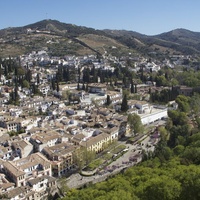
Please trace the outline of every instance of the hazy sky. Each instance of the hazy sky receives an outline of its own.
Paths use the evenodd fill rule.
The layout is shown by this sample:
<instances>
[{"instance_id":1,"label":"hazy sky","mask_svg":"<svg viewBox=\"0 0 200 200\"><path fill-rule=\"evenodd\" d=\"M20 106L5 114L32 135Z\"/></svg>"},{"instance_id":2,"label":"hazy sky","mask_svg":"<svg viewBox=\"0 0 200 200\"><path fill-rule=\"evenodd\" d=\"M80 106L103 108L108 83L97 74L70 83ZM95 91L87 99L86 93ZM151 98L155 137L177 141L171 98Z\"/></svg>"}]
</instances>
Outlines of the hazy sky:
<instances>
[{"instance_id":1,"label":"hazy sky","mask_svg":"<svg viewBox=\"0 0 200 200\"><path fill-rule=\"evenodd\" d=\"M55 19L65 23L69 23L98 29L122 29L136 31L148 35L153 35L179 28L183 28L200 32L200 0L0 0L0 29L11 27L23 26L40 21L44 19Z\"/></svg>"}]
</instances>

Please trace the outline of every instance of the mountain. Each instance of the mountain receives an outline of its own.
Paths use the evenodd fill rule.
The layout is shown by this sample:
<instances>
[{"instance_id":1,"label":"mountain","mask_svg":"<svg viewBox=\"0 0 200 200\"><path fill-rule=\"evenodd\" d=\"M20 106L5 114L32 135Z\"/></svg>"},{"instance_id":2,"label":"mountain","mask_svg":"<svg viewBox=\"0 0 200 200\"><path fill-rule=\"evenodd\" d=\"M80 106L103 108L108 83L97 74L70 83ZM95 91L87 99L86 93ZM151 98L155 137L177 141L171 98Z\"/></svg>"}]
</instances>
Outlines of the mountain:
<instances>
[{"instance_id":1,"label":"mountain","mask_svg":"<svg viewBox=\"0 0 200 200\"><path fill-rule=\"evenodd\" d=\"M199 54L200 48L200 33L198 32L194 32L184 29L176 29L169 32L160 34L156 36L155 37L161 40L172 44L177 45L178 49L183 48L187 49L192 52L198 52Z\"/></svg>"},{"instance_id":2,"label":"mountain","mask_svg":"<svg viewBox=\"0 0 200 200\"><path fill-rule=\"evenodd\" d=\"M200 52L200 33L198 32L194 32L184 29L176 29L171 31L157 35L153 36L149 36L132 31L118 30L105 30L105 32L116 39L126 43L129 45L131 44L133 47L138 48L142 51L142 46L144 51L156 51L160 53L173 53L192 54L196 53L199 54Z\"/></svg>"},{"instance_id":3,"label":"mountain","mask_svg":"<svg viewBox=\"0 0 200 200\"><path fill-rule=\"evenodd\" d=\"M169 32L160 34L155 37L166 40L173 42L185 42L185 40L192 40L190 41L196 43L197 40L200 40L200 33L198 32L194 32L184 29L177 29L173 30Z\"/></svg>"},{"instance_id":4,"label":"mountain","mask_svg":"<svg viewBox=\"0 0 200 200\"><path fill-rule=\"evenodd\" d=\"M33 51L44 49L48 50L49 54L56 56L60 56L68 54L84 55L87 54L103 54L107 52L113 55L119 56L126 55L129 53L138 53L147 54L151 53L160 55L163 54L200 54L200 33L182 29L178 29L157 35L153 36L149 36L132 31L122 30L98 30L86 27L63 23L56 20L43 20L38 22L21 27L13 27L0 30L0 56L2 57L10 55L15 56Z\"/></svg>"},{"instance_id":5,"label":"mountain","mask_svg":"<svg viewBox=\"0 0 200 200\"><path fill-rule=\"evenodd\" d=\"M116 40L108 36L104 31L71 24L62 23L56 20L44 20L22 27L9 28L0 30L0 57L11 55L18 55L34 51L43 49L47 49L50 54L56 56L60 56L68 54L84 55L87 54L102 54L110 48L110 52L115 51L113 47L120 48L120 52L132 51L133 50L128 50L127 46L122 44Z\"/></svg>"}]
</instances>

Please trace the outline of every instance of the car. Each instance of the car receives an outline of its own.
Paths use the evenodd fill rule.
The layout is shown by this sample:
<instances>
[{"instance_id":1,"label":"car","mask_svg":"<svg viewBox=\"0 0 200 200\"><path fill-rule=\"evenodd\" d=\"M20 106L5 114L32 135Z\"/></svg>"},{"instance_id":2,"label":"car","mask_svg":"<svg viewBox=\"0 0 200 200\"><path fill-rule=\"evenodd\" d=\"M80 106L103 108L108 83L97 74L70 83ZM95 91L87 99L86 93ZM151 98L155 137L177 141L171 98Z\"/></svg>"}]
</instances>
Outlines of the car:
<instances>
[{"instance_id":1,"label":"car","mask_svg":"<svg viewBox=\"0 0 200 200\"><path fill-rule=\"evenodd\" d=\"M112 157L113 158L115 158L119 155L116 154L115 153Z\"/></svg>"},{"instance_id":2,"label":"car","mask_svg":"<svg viewBox=\"0 0 200 200\"><path fill-rule=\"evenodd\" d=\"M123 151L123 152L127 152L128 150L126 147Z\"/></svg>"}]
</instances>

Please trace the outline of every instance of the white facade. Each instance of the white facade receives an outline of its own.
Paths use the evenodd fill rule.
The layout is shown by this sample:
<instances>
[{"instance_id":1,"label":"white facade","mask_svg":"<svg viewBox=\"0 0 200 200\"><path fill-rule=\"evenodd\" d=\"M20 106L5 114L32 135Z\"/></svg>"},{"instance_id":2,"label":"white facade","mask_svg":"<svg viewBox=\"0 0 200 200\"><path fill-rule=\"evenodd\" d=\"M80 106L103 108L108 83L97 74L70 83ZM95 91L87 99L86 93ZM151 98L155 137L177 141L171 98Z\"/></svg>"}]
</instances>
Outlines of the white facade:
<instances>
[{"instance_id":1,"label":"white facade","mask_svg":"<svg viewBox=\"0 0 200 200\"><path fill-rule=\"evenodd\" d=\"M168 117L167 110L168 109L164 109L162 110L156 110L156 111L146 115L141 116L141 121L143 125L146 125L154 122L158 120L159 120L164 117Z\"/></svg>"},{"instance_id":2,"label":"white facade","mask_svg":"<svg viewBox=\"0 0 200 200\"><path fill-rule=\"evenodd\" d=\"M50 91L50 86L48 85L44 85L46 86L42 86L39 88L40 92L44 95L47 95L48 91Z\"/></svg>"}]
</instances>

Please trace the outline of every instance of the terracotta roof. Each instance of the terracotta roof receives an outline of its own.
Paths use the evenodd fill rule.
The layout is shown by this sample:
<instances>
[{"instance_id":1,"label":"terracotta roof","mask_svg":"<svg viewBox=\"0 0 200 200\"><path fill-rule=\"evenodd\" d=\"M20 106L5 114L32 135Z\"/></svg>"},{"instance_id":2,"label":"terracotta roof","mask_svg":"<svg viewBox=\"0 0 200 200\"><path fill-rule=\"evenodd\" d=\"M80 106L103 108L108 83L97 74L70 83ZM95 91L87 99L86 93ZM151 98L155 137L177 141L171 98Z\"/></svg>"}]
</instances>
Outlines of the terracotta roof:
<instances>
[{"instance_id":1,"label":"terracotta roof","mask_svg":"<svg viewBox=\"0 0 200 200\"><path fill-rule=\"evenodd\" d=\"M42 143L46 143L51 140L61 137L59 133L55 131L44 131L46 132L37 133L31 137L33 140L37 140L41 142Z\"/></svg>"},{"instance_id":2,"label":"terracotta roof","mask_svg":"<svg viewBox=\"0 0 200 200\"><path fill-rule=\"evenodd\" d=\"M2 188L4 190L9 188L13 186L15 186L15 184L10 182L6 183L4 183L0 184L0 188Z\"/></svg>"},{"instance_id":3,"label":"terracotta roof","mask_svg":"<svg viewBox=\"0 0 200 200\"><path fill-rule=\"evenodd\" d=\"M7 161L3 163L4 167L5 168L17 177L24 175L25 175L25 172L24 172L17 167L14 163L10 161Z\"/></svg>"},{"instance_id":4,"label":"terracotta roof","mask_svg":"<svg viewBox=\"0 0 200 200\"><path fill-rule=\"evenodd\" d=\"M12 145L16 150L18 148L23 149L27 146L31 144L30 143L24 140L20 140L22 141L16 141L12 143Z\"/></svg>"},{"instance_id":5,"label":"terracotta roof","mask_svg":"<svg viewBox=\"0 0 200 200\"><path fill-rule=\"evenodd\" d=\"M0 143L2 143L10 139L10 136L7 134L2 134L4 135L0 136Z\"/></svg>"},{"instance_id":6,"label":"terracotta roof","mask_svg":"<svg viewBox=\"0 0 200 200\"><path fill-rule=\"evenodd\" d=\"M37 153L31 154L31 155L25 158L20 159L15 161L8 161L3 163L4 167L17 177L23 175L25 175L25 173L26 172L22 171L33 166L40 164L44 166L48 166L50 165L50 161L44 156L40 153L39 152Z\"/></svg>"},{"instance_id":7,"label":"terracotta roof","mask_svg":"<svg viewBox=\"0 0 200 200\"><path fill-rule=\"evenodd\" d=\"M18 187L11 190L10 190L6 193L9 199L13 198L20 195L21 194L25 196L30 195L30 193L33 194L35 193L32 191L30 191L30 187L26 186L27 187Z\"/></svg>"},{"instance_id":8,"label":"terracotta roof","mask_svg":"<svg viewBox=\"0 0 200 200\"><path fill-rule=\"evenodd\" d=\"M40 176L42 177L38 177L33 179L28 180L28 183L32 186L36 184L45 180L46 179L48 178L45 176Z\"/></svg>"},{"instance_id":9,"label":"terracotta roof","mask_svg":"<svg viewBox=\"0 0 200 200\"><path fill-rule=\"evenodd\" d=\"M76 134L74 137L73 136L71 140L75 142L81 142L85 137L81 132L80 134Z\"/></svg>"},{"instance_id":10,"label":"terracotta roof","mask_svg":"<svg viewBox=\"0 0 200 200\"><path fill-rule=\"evenodd\" d=\"M20 169L23 170L30 168L34 166L38 165L38 162L34 160L35 161L30 161L23 163L25 164L20 165Z\"/></svg>"},{"instance_id":11,"label":"terracotta roof","mask_svg":"<svg viewBox=\"0 0 200 200\"><path fill-rule=\"evenodd\" d=\"M69 153L73 152L75 150L75 146L73 145L68 144L70 143L61 143L54 146L50 147L45 147L44 150L46 153L52 156L64 156Z\"/></svg>"},{"instance_id":12,"label":"terracotta roof","mask_svg":"<svg viewBox=\"0 0 200 200\"><path fill-rule=\"evenodd\" d=\"M0 146L0 155L3 155L7 153L8 151L8 149L6 147L2 146Z\"/></svg>"}]
</instances>

